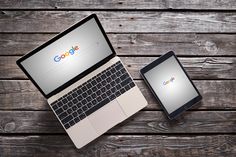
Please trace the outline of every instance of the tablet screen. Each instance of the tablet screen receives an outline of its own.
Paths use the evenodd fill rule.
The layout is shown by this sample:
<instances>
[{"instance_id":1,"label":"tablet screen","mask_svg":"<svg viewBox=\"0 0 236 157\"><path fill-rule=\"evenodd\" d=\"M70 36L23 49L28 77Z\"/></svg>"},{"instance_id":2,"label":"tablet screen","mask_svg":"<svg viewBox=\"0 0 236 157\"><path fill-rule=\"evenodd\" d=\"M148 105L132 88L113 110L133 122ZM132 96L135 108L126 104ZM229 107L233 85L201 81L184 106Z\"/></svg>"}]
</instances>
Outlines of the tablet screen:
<instances>
[{"instance_id":1,"label":"tablet screen","mask_svg":"<svg viewBox=\"0 0 236 157\"><path fill-rule=\"evenodd\" d=\"M192 84L191 83L183 70L178 63L174 56L172 56L166 60L145 73L144 74L144 75L163 105L169 114L170 114L191 100L199 95Z\"/></svg>"}]
</instances>

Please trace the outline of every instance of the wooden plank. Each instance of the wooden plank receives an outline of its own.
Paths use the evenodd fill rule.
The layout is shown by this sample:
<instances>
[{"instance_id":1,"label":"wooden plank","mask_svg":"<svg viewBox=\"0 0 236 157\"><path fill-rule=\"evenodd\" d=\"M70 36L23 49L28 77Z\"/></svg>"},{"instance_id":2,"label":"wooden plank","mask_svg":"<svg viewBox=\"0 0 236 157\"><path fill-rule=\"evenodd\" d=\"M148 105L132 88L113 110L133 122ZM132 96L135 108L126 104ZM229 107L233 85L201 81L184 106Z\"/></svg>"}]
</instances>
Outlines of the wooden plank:
<instances>
[{"instance_id":1,"label":"wooden plank","mask_svg":"<svg viewBox=\"0 0 236 157\"><path fill-rule=\"evenodd\" d=\"M176 120L170 121L165 115L163 111L140 111L135 115L113 128L107 133L117 133L115 134L124 133L128 134L130 133L134 134L161 133L236 133L236 128L235 124L236 122L236 111L187 111L180 117ZM62 133L66 133L62 127L59 122L51 111L0 111L0 118L1 126L0 133Z\"/></svg>"},{"instance_id":2,"label":"wooden plank","mask_svg":"<svg viewBox=\"0 0 236 157\"><path fill-rule=\"evenodd\" d=\"M100 20L104 27L107 32L203 32L232 33L236 33L236 14L231 12L163 12L157 12L145 11L141 12L135 11L122 11L118 12L114 11L98 11L94 12L90 11L3 11L0 15L0 32L59 32L63 30L87 16L93 13L97 13Z\"/></svg>"},{"instance_id":3,"label":"wooden plank","mask_svg":"<svg viewBox=\"0 0 236 157\"><path fill-rule=\"evenodd\" d=\"M48 105L45 99L29 80L0 80L0 110L50 110ZM203 109L212 109L221 110L228 109L226 110L232 109L236 109L236 80L194 80L194 83L199 90L203 97L203 99L200 104L193 108L194 110ZM143 94L147 100L149 105L144 110L159 110L160 106L152 95L147 87L142 80L135 80L136 83Z\"/></svg>"},{"instance_id":4,"label":"wooden plank","mask_svg":"<svg viewBox=\"0 0 236 157\"><path fill-rule=\"evenodd\" d=\"M91 1L76 0L78 1L71 0L63 1L57 1L51 0L45 1L29 0L27 1L1 1L0 3L1 9L198 9L196 10L201 9L201 10L205 9L209 10L213 9L222 10L236 10L236 4L234 0L227 0L221 1L215 0L201 1L185 0L181 1L171 0L151 0L147 1L143 0L139 0L138 2L134 0L118 1L114 0L106 1L95 0Z\"/></svg>"},{"instance_id":5,"label":"wooden plank","mask_svg":"<svg viewBox=\"0 0 236 157\"><path fill-rule=\"evenodd\" d=\"M100 156L104 157L117 156L141 156L145 157L156 156L187 157L197 157L201 156L214 157L236 157L236 151L235 147L236 141L236 135L219 135L186 136L188 135L180 136L149 135L130 135L108 136L102 136L96 140L92 142L80 150L76 149L70 140L68 136L61 136L57 135L53 136L40 136L37 135L33 136L0 136L0 151L3 156L25 157L36 156L51 156L55 157L70 156Z\"/></svg>"},{"instance_id":6,"label":"wooden plank","mask_svg":"<svg viewBox=\"0 0 236 157\"><path fill-rule=\"evenodd\" d=\"M180 60L192 79L236 79L236 57L194 57L190 58L186 57L179 57ZM7 79L12 78L10 79L26 78L26 77L23 73L18 67L15 62L20 57L16 56L1 56L0 59L0 78L5 79ZM157 58L158 57L121 57L121 59L131 74L135 79L140 79L139 69L140 69Z\"/></svg>"},{"instance_id":7,"label":"wooden plank","mask_svg":"<svg viewBox=\"0 0 236 157\"><path fill-rule=\"evenodd\" d=\"M175 51L177 55L199 56L232 56L232 55L236 56L236 34L108 34L108 38L109 37L118 55L160 55L171 50ZM30 51L38 46L42 44L57 34L0 34L0 45L1 49L0 51L0 55L22 55Z\"/></svg>"}]
</instances>

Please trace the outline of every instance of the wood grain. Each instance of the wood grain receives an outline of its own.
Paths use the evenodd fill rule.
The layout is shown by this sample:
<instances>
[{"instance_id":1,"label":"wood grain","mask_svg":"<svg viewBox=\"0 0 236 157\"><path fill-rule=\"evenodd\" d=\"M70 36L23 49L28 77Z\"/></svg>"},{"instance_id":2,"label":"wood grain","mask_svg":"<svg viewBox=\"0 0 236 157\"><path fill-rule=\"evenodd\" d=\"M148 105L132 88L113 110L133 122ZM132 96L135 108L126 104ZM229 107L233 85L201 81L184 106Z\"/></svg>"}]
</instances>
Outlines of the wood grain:
<instances>
[{"instance_id":1,"label":"wood grain","mask_svg":"<svg viewBox=\"0 0 236 157\"><path fill-rule=\"evenodd\" d=\"M83 18L93 13L97 13L98 16L101 22L104 27L105 31L110 32L156 32L202 32L207 33L211 32L224 33L236 33L236 13L226 12L221 13L217 12L155 12L145 11L141 12L133 11L122 11L118 12L112 11L46 11L2 11L0 15L0 32L59 32L67 28L73 24L79 21Z\"/></svg>"},{"instance_id":2,"label":"wood grain","mask_svg":"<svg viewBox=\"0 0 236 157\"><path fill-rule=\"evenodd\" d=\"M48 136L43 136L35 135L33 136L18 136L14 137L10 136L0 136L0 151L7 156L21 157L40 156L51 156L55 157L70 156L92 156L103 156L101 157L120 156L124 157L127 156L141 156L146 157L154 156L183 157L197 157L201 156L214 157L236 157L236 151L235 147L236 141L236 135L216 135L188 136L186 135L182 136L148 135L130 135L108 136L102 136L81 150L77 150L67 136L58 136L54 135Z\"/></svg>"},{"instance_id":3,"label":"wood grain","mask_svg":"<svg viewBox=\"0 0 236 157\"><path fill-rule=\"evenodd\" d=\"M190 57L192 58L186 57L179 57L179 58L181 62L192 79L236 79L236 57ZM26 78L26 77L22 71L20 70L16 64L16 60L20 57L16 56L0 56L0 78L5 79L17 79ZM149 63L158 58L156 57L121 57L121 59L134 79L139 79L141 78L139 72L139 70Z\"/></svg>"},{"instance_id":4,"label":"wood grain","mask_svg":"<svg viewBox=\"0 0 236 157\"><path fill-rule=\"evenodd\" d=\"M112 44L116 51L117 55L134 55L132 56L144 55L148 56L149 55L161 55L171 50L175 51L176 55L193 56L236 56L236 34L178 34L172 33L174 34L108 34ZM57 34L0 34L0 45L1 49L0 51L0 55L22 55L26 53L39 46Z\"/></svg>"},{"instance_id":5,"label":"wood grain","mask_svg":"<svg viewBox=\"0 0 236 157\"><path fill-rule=\"evenodd\" d=\"M176 120L170 121L165 115L163 111L140 111L135 115L108 131L108 134L117 134L121 133L130 134L146 134L153 133L157 134L172 133L204 133L236 133L236 111L188 111L186 112ZM41 133L49 133L53 134L60 133L66 133L62 127L59 122L54 115L52 111L0 111L0 133L32 133L36 134Z\"/></svg>"},{"instance_id":6,"label":"wood grain","mask_svg":"<svg viewBox=\"0 0 236 157\"><path fill-rule=\"evenodd\" d=\"M0 110L50 110L48 105L45 99L29 80L0 80ZM202 110L225 110L236 109L236 80L194 80L194 83L199 90L203 97L203 99L200 104L193 108L195 110L201 109ZM143 110L160 110L160 106L150 92L150 91L144 83L144 82L140 80L135 80L136 83L143 94L147 100L149 105Z\"/></svg>"},{"instance_id":7,"label":"wood grain","mask_svg":"<svg viewBox=\"0 0 236 157\"><path fill-rule=\"evenodd\" d=\"M199 9L203 10L205 9L209 10L213 9L222 10L228 9L226 10L236 10L236 4L234 0L226 0L222 1L216 0L201 1L187 0L178 1L174 0L151 0L147 1L143 0L139 0L138 3L134 0L119 0L121 1L113 0L106 1L94 0L90 0L86 1L82 0L73 1L75 0L57 1L52 0L42 1L32 0L24 1L20 1L14 0L16 1L1 1L0 4L0 9L195 9Z\"/></svg>"}]
</instances>

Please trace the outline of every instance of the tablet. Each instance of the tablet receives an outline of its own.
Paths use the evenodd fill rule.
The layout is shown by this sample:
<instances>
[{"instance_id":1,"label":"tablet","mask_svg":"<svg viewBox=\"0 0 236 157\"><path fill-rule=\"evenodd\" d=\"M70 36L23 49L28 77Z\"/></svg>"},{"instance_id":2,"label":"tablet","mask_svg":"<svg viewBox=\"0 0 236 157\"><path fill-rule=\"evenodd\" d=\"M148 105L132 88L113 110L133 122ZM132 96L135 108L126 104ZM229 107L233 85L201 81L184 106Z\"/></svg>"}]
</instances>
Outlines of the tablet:
<instances>
[{"instance_id":1,"label":"tablet","mask_svg":"<svg viewBox=\"0 0 236 157\"><path fill-rule=\"evenodd\" d=\"M172 51L167 53L151 63L140 70L141 75L147 84L158 101L164 110L167 115L169 119L174 119L184 111L188 109L198 102L202 99L202 97L197 89L189 77L181 64L173 52Z\"/></svg>"}]
</instances>

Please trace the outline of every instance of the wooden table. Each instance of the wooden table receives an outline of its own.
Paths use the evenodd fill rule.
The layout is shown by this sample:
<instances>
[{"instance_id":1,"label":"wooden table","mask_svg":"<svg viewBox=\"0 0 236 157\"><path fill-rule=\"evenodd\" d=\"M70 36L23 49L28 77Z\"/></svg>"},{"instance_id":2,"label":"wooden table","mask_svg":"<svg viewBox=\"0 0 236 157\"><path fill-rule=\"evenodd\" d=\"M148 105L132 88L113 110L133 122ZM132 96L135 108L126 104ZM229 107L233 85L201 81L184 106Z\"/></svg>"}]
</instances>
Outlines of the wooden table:
<instances>
[{"instance_id":1,"label":"wooden table","mask_svg":"<svg viewBox=\"0 0 236 157\"><path fill-rule=\"evenodd\" d=\"M236 156L236 0L213 0L201 1L185 0L181 1L167 0L151 0L146 2L142 0L117 1L111 0L106 2L98 0L90 1L78 0L56 1L52 0L44 1L28 0L30 1L0 1L0 8L0 132L0 157L10 156L15 157L41 156L46 157L67 156L152 156L183 157ZM96 13L105 29L117 53L123 61L149 103L147 107L80 150L76 149L56 119L42 95L38 91L16 65L15 62L19 57L40 45L58 33L91 13ZM171 50L175 51L184 66L203 96L202 102L179 118L173 121L168 120L140 77L138 70L161 55Z\"/></svg>"}]
</instances>

